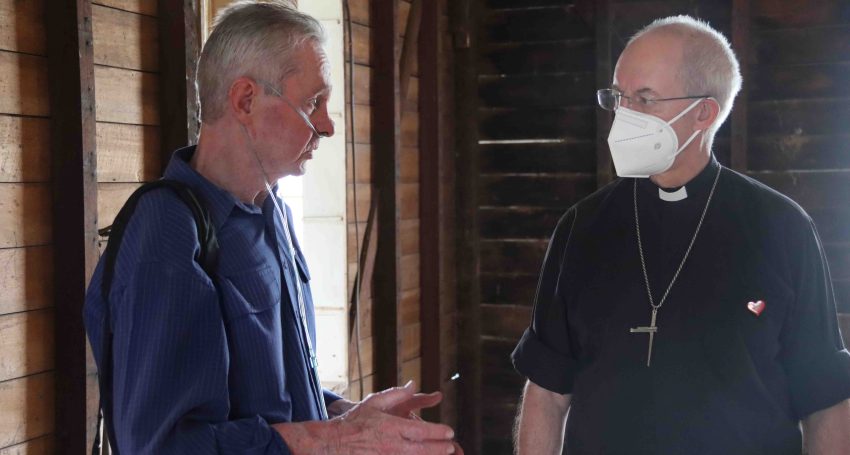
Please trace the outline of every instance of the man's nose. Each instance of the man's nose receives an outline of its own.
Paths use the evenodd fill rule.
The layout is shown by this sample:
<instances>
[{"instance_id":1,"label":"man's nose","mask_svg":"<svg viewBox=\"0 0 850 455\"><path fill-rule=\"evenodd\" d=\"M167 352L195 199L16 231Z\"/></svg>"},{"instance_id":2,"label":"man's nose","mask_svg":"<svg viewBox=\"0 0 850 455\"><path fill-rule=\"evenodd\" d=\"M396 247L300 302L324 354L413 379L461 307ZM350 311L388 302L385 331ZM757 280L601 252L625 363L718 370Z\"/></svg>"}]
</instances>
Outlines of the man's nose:
<instances>
[{"instance_id":1,"label":"man's nose","mask_svg":"<svg viewBox=\"0 0 850 455\"><path fill-rule=\"evenodd\" d=\"M320 137L330 137L334 135L335 131L335 124L333 120L327 111L324 111L315 125Z\"/></svg>"}]
</instances>

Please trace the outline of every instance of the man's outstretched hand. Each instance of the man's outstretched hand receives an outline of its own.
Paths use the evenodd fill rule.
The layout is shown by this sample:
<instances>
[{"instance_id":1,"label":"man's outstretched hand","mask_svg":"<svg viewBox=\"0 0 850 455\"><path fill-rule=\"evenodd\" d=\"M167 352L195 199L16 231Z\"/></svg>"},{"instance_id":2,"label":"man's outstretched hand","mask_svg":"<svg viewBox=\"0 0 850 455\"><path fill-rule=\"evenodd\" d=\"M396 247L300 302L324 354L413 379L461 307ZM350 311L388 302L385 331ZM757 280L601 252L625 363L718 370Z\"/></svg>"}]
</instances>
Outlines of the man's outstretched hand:
<instances>
[{"instance_id":1,"label":"man's outstretched hand","mask_svg":"<svg viewBox=\"0 0 850 455\"><path fill-rule=\"evenodd\" d=\"M308 422L300 424L279 424L274 426L285 440L293 454L330 454L353 455L380 454L401 454L424 455L463 454L460 448L453 440L454 432L449 426L423 421L416 416L415 411L437 405L442 399L441 393L423 394L415 393L412 382L403 387L398 387L371 394L360 403L336 402L329 406L330 413L345 411L340 415L326 422Z\"/></svg>"}]
</instances>

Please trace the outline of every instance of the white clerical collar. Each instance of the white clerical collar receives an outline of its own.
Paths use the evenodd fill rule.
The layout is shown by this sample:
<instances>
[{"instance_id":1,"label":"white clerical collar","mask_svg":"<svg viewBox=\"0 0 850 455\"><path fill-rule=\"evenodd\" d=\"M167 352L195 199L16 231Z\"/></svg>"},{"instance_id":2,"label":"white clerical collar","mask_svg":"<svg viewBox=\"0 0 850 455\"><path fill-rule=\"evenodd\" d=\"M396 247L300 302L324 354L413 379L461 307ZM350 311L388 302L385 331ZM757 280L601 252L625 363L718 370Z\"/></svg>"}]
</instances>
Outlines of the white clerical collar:
<instances>
[{"instance_id":1,"label":"white clerical collar","mask_svg":"<svg viewBox=\"0 0 850 455\"><path fill-rule=\"evenodd\" d=\"M669 202L677 202L686 199L688 196L687 191L684 185L677 190L669 192L661 188L658 188L659 199Z\"/></svg>"}]
</instances>

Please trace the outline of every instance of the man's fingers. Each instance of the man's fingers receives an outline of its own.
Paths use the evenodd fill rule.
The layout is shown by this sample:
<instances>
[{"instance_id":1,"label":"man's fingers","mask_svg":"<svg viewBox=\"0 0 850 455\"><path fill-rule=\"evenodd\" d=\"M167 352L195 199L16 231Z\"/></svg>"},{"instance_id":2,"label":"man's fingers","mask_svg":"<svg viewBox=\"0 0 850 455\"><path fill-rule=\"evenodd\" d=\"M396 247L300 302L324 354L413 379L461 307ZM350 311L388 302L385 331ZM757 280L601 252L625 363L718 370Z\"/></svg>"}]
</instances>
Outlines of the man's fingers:
<instances>
[{"instance_id":1,"label":"man's fingers","mask_svg":"<svg viewBox=\"0 0 850 455\"><path fill-rule=\"evenodd\" d=\"M430 394L414 394L411 398L388 409L387 412L398 417L408 417L411 412L416 412L421 409L435 406L441 402L442 398L442 394L439 392L435 392Z\"/></svg>"},{"instance_id":2,"label":"man's fingers","mask_svg":"<svg viewBox=\"0 0 850 455\"><path fill-rule=\"evenodd\" d=\"M453 444L455 452L454 451L455 455L464 455L464 452L462 448L457 442L453 442L452 444Z\"/></svg>"},{"instance_id":3,"label":"man's fingers","mask_svg":"<svg viewBox=\"0 0 850 455\"><path fill-rule=\"evenodd\" d=\"M377 409L386 410L400 404L414 396L414 388L411 381L406 386L387 389L371 395L363 402Z\"/></svg>"},{"instance_id":4,"label":"man's fingers","mask_svg":"<svg viewBox=\"0 0 850 455\"><path fill-rule=\"evenodd\" d=\"M401 436L412 441L427 441L450 440L454 437L454 431L449 427L445 425L415 420L400 419L399 422Z\"/></svg>"}]
</instances>

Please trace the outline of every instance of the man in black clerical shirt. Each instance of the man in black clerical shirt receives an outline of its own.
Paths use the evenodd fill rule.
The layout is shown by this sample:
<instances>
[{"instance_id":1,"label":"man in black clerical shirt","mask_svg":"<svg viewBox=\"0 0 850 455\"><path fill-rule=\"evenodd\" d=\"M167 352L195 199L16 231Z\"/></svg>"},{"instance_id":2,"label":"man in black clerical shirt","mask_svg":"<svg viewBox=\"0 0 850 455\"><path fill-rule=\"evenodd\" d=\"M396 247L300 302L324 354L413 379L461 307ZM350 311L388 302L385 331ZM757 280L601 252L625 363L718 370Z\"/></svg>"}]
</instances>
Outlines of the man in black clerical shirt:
<instances>
[{"instance_id":1,"label":"man in black clerical shirt","mask_svg":"<svg viewBox=\"0 0 850 455\"><path fill-rule=\"evenodd\" d=\"M617 63L612 87L598 91L599 106L616 112L608 141L619 179L570 208L557 225L543 265L531 324L513 353L514 367L528 379L517 424L516 445L519 454L560 454L565 442L568 454L801 454L804 434L809 455L850 453L850 355L844 348L837 325L834 299L823 249L812 220L796 203L758 182L721 166L711 154L715 132L727 117L741 85L739 65L726 39L706 24L681 15L656 21L632 38Z\"/></svg>"}]
</instances>

